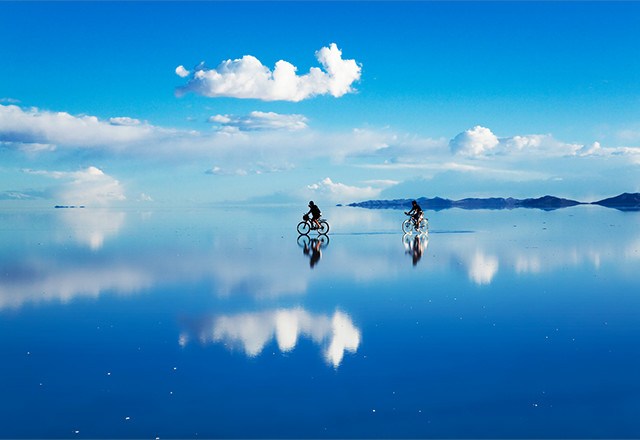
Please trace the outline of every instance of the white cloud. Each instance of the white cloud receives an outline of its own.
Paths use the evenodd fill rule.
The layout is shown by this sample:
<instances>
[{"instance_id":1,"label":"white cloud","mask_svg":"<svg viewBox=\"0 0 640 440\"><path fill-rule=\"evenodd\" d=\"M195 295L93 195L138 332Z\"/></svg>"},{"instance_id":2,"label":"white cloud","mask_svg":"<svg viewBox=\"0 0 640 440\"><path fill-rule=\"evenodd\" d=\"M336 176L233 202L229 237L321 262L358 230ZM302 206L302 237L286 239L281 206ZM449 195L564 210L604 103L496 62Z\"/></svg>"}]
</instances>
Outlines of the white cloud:
<instances>
[{"instance_id":1,"label":"white cloud","mask_svg":"<svg viewBox=\"0 0 640 440\"><path fill-rule=\"evenodd\" d=\"M208 69L202 63L195 68L191 77L185 86L176 89L177 97L192 92L209 97L229 97L259 99L265 101L285 100L297 102L318 95L330 94L336 98L353 91L351 84L360 79L361 69L354 59L346 60L342 59L342 53L334 42L328 47L324 47L315 54L323 69L313 67L306 75L296 75L297 68L289 62L282 60L277 62L273 71L266 67L256 58L250 55L246 55L240 59L223 61L216 69ZM180 65L175 71L181 76L188 71Z\"/></svg>"},{"instance_id":2,"label":"white cloud","mask_svg":"<svg viewBox=\"0 0 640 440\"><path fill-rule=\"evenodd\" d=\"M484 154L495 148L499 143L498 139L488 128L477 126L472 129L467 130L457 135L449 144L452 153L468 156L476 156Z\"/></svg>"},{"instance_id":3,"label":"white cloud","mask_svg":"<svg viewBox=\"0 0 640 440\"><path fill-rule=\"evenodd\" d=\"M113 117L109 119L109 123L112 125L127 126L133 126L140 125L141 121L140 120L128 117Z\"/></svg>"},{"instance_id":4,"label":"white cloud","mask_svg":"<svg viewBox=\"0 0 640 440\"><path fill-rule=\"evenodd\" d=\"M322 200L327 200L335 202L352 202L356 200L372 199L378 196L382 190L389 186L389 183L384 183L379 187L368 186L364 187L349 186L342 183L335 183L328 177L317 183L307 186L307 190L310 198L314 198Z\"/></svg>"},{"instance_id":5,"label":"white cloud","mask_svg":"<svg viewBox=\"0 0 640 440\"><path fill-rule=\"evenodd\" d=\"M584 146L576 151L577 156L598 156L602 157L617 156L628 156L632 162L636 164L640 164L640 148L626 147L603 147L599 142L595 142L588 146Z\"/></svg>"},{"instance_id":6,"label":"white cloud","mask_svg":"<svg viewBox=\"0 0 640 440\"><path fill-rule=\"evenodd\" d=\"M138 201L142 201L149 202L153 201L153 198L150 196L144 193L141 193L137 200Z\"/></svg>"},{"instance_id":7,"label":"white cloud","mask_svg":"<svg viewBox=\"0 0 640 440\"><path fill-rule=\"evenodd\" d=\"M81 147L91 147L108 145L112 147L124 144L130 145L136 142L151 140L154 136L164 131L153 126L137 123L135 119L123 117L112 118L108 121L100 121L96 116L74 116L64 112L52 112L31 108L26 110L14 105L0 105L0 141L45 145L59 145Z\"/></svg>"},{"instance_id":8,"label":"white cloud","mask_svg":"<svg viewBox=\"0 0 640 440\"><path fill-rule=\"evenodd\" d=\"M183 78L187 77L190 73L188 70L183 67L185 66L180 65L175 69L175 73L179 76Z\"/></svg>"},{"instance_id":9,"label":"white cloud","mask_svg":"<svg viewBox=\"0 0 640 440\"><path fill-rule=\"evenodd\" d=\"M54 190L54 196L62 203L72 205L105 205L113 201L125 200L126 199L119 181L105 174L98 168L91 166L86 169L74 172L68 172L32 170L23 170L28 173L39 175L65 180L66 182Z\"/></svg>"},{"instance_id":10,"label":"white cloud","mask_svg":"<svg viewBox=\"0 0 640 440\"><path fill-rule=\"evenodd\" d=\"M323 356L326 362L337 368L342 362L345 351L355 353L360 343L360 330L355 327L350 317L344 313L336 310L331 317L324 315L314 315L300 308L294 308L218 317L200 330L199 339L202 343L219 342L232 347L238 345L242 347L247 356L254 357L260 355L266 345L275 338L280 351L284 353L292 351L296 346L300 336L306 336L318 345L324 345ZM188 334L182 334L180 338L181 344L185 344L191 339Z\"/></svg>"},{"instance_id":11,"label":"white cloud","mask_svg":"<svg viewBox=\"0 0 640 440\"><path fill-rule=\"evenodd\" d=\"M249 174L247 170L239 168L235 169L224 169L220 167L216 166L206 171L207 174L217 175L222 176L226 176L237 175L241 176Z\"/></svg>"},{"instance_id":12,"label":"white cloud","mask_svg":"<svg viewBox=\"0 0 640 440\"><path fill-rule=\"evenodd\" d=\"M243 131L280 130L295 131L307 128L306 119L303 115L295 114L280 114L272 112L266 112L254 111L245 116L227 115L216 115L209 118L208 122L218 124L223 127L229 127L236 128Z\"/></svg>"},{"instance_id":13,"label":"white cloud","mask_svg":"<svg viewBox=\"0 0 640 440\"><path fill-rule=\"evenodd\" d=\"M3 103L16 104L20 103L20 101L16 99L10 98L4 97L6 98L0 98L0 103Z\"/></svg>"},{"instance_id":14,"label":"white cloud","mask_svg":"<svg viewBox=\"0 0 640 440\"><path fill-rule=\"evenodd\" d=\"M549 138L551 135L530 135L528 136L515 136L506 140L506 144L509 149L514 149L520 151L525 149L538 148L541 146L545 138Z\"/></svg>"}]
</instances>

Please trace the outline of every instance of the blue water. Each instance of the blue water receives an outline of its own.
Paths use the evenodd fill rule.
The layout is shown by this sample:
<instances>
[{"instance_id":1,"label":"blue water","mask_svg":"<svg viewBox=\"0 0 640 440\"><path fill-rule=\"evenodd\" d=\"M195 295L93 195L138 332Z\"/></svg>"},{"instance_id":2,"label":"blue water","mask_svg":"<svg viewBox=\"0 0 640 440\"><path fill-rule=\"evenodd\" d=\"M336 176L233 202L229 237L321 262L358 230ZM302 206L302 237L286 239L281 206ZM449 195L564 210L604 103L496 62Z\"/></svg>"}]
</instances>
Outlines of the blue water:
<instances>
[{"instance_id":1,"label":"blue water","mask_svg":"<svg viewBox=\"0 0 640 440\"><path fill-rule=\"evenodd\" d=\"M294 228L305 208L247 208L139 211L64 209L1 212L0 217L0 437L9 438L640 438L640 279L640 214L590 206L580 206L549 212L529 209L427 212L431 226L428 237L404 239L400 226L404 216L401 211L322 207L331 227L328 241L300 240Z\"/></svg>"}]
</instances>

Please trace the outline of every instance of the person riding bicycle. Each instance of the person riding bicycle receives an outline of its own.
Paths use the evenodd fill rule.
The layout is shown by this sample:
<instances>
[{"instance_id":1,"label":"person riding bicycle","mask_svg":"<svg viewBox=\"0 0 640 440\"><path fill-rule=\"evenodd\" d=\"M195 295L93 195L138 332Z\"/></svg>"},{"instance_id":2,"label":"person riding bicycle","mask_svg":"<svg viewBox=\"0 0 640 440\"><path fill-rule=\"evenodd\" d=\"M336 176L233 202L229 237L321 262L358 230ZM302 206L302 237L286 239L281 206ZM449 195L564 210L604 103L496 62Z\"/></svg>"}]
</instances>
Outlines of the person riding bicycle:
<instances>
[{"instance_id":1,"label":"person riding bicycle","mask_svg":"<svg viewBox=\"0 0 640 440\"><path fill-rule=\"evenodd\" d=\"M321 212L317 205L315 205L313 201L310 201L308 207L309 205L310 210L309 211L306 215L312 214L311 221L311 227L314 229L319 229L320 225L318 221L321 216Z\"/></svg>"},{"instance_id":2,"label":"person riding bicycle","mask_svg":"<svg viewBox=\"0 0 640 440\"><path fill-rule=\"evenodd\" d=\"M412 218L414 222L415 228L417 229L420 221L422 220L423 216L423 212L421 208L414 199L412 202L412 208L409 212L405 212L406 215L410 215Z\"/></svg>"}]
</instances>

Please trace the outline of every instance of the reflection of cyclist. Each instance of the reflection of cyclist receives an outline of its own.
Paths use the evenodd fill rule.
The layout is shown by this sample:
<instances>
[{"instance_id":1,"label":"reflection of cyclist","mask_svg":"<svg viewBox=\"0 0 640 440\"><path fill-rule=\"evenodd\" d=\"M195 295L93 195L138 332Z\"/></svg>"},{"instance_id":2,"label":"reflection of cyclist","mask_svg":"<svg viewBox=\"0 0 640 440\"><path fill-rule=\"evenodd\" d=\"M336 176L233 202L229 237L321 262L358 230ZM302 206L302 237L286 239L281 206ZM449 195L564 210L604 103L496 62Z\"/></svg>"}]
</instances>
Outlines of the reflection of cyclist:
<instances>
[{"instance_id":1,"label":"reflection of cyclist","mask_svg":"<svg viewBox=\"0 0 640 440\"><path fill-rule=\"evenodd\" d=\"M316 229L320 228L320 224L319 224L318 220L321 216L321 212L317 205L315 205L313 201L310 201L308 206L311 207L309 211L306 215L308 216L310 213L312 216L311 221L311 225L312 229Z\"/></svg>"},{"instance_id":2,"label":"reflection of cyclist","mask_svg":"<svg viewBox=\"0 0 640 440\"><path fill-rule=\"evenodd\" d=\"M422 244L418 236L416 236L412 247L412 251L413 265L415 266L421 258L422 257L423 249Z\"/></svg>"},{"instance_id":3,"label":"reflection of cyclist","mask_svg":"<svg viewBox=\"0 0 640 440\"><path fill-rule=\"evenodd\" d=\"M305 255L309 255L311 252L310 261L310 267L313 269L317 262L321 259L322 253L320 249L321 248L321 244L320 240L316 239L311 239L310 248L305 241L303 252Z\"/></svg>"},{"instance_id":4,"label":"reflection of cyclist","mask_svg":"<svg viewBox=\"0 0 640 440\"><path fill-rule=\"evenodd\" d=\"M412 202L412 208L409 212L405 212L406 215L410 215L413 218L416 229L418 228L419 223L423 216L423 212L421 208L414 199Z\"/></svg>"}]
</instances>

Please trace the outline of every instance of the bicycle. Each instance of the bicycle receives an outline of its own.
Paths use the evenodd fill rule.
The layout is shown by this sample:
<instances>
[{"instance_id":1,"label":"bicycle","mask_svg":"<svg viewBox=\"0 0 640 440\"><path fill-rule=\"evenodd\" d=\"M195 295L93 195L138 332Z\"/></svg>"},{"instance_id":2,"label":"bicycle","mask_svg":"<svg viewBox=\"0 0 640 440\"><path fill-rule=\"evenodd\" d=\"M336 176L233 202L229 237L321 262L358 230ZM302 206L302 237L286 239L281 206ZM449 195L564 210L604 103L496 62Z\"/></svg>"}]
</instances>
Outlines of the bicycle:
<instances>
[{"instance_id":1,"label":"bicycle","mask_svg":"<svg viewBox=\"0 0 640 440\"><path fill-rule=\"evenodd\" d=\"M420 234L427 234L429 226L428 219L421 216L418 221L411 215L410 218L403 221L402 225L402 229L405 234L411 234L415 231Z\"/></svg>"},{"instance_id":2,"label":"bicycle","mask_svg":"<svg viewBox=\"0 0 640 440\"><path fill-rule=\"evenodd\" d=\"M329 231L329 223L325 219L321 219L317 222L321 225L319 228L315 226L309 218L309 216L305 214L302 221L297 225L297 230L299 234L304 235L308 235L311 230L317 230L319 235L327 235Z\"/></svg>"}]
</instances>

